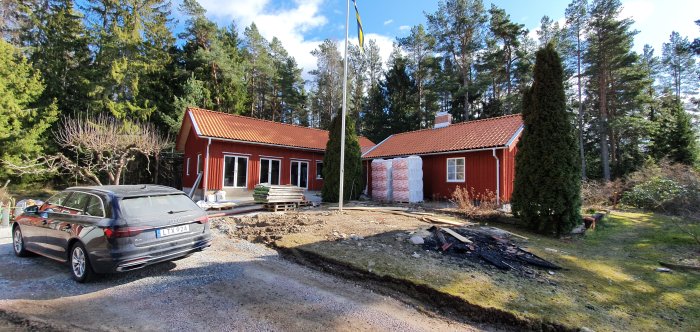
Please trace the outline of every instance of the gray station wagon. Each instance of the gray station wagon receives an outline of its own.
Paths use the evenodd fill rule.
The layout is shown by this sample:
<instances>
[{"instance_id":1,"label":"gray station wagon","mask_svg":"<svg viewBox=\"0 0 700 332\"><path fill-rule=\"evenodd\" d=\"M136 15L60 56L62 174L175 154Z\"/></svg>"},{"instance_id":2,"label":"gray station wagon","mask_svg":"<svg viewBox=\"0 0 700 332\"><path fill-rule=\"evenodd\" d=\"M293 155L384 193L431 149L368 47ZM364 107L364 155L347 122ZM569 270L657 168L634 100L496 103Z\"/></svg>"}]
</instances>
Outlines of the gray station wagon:
<instances>
[{"instance_id":1,"label":"gray station wagon","mask_svg":"<svg viewBox=\"0 0 700 332\"><path fill-rule=\"evenodd\" d=\"M92 278L95 274L119 272L133 270L152 264L184 257L211 245L211 236L207 214L181 191L169 187L152 185L72 187L53 196L40 206L27 208L12 224L13 246L16 256L26 256L30 251L59 261L69 263L73 278L79 282L84 282Z\"/></svg>"}]
</instances>

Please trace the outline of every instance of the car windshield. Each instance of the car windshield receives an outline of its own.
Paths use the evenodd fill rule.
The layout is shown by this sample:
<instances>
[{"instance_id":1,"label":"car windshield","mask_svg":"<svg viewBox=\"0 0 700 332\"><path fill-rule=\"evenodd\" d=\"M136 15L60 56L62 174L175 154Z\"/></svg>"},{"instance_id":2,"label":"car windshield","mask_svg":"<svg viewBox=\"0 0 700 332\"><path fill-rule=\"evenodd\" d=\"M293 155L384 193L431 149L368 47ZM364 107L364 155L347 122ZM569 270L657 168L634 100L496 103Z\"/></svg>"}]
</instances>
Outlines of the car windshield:
<instances>
[{"instance_id":1,"label":"car windshield","mask_svg":"<svg viewBox=\"0 0 700 332\"><path fill-rule=\"evenodd\" d=\"M182 194L176 194L174 195L159 195L149 196L131 197L123 198L120 205L122 213L127 217L136 218L169 217L176 217L180 215L185 215L190 214L195 211L202 211L190 198Z\"/></svg>"}]
</instances>

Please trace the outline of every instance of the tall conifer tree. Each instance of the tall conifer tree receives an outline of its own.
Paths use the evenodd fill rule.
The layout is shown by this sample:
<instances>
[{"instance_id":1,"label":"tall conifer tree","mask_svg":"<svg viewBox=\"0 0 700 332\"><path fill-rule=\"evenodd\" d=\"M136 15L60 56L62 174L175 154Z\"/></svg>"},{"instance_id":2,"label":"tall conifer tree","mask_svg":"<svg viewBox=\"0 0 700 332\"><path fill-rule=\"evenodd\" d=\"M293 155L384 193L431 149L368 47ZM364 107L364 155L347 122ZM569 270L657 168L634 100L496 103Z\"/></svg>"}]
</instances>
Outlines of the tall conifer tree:
<instances>
[{"instance_id":1,"label":"tall conifer tree","mask_svg":"<svg viewBox=\"0 0 700 332\"><path fill-rule=\"evenodd\" d=\"M516 157L516 173L512 204L513 211L524 222L537 231L546 234L564 234L571 230L580 220L580 166L574 128L569 114L566 110L566 106L561 59L551 43L537 52L533 85L523 96L523 117L525 128L518 146L518 153Z\"/></svg>"}]
</instances>

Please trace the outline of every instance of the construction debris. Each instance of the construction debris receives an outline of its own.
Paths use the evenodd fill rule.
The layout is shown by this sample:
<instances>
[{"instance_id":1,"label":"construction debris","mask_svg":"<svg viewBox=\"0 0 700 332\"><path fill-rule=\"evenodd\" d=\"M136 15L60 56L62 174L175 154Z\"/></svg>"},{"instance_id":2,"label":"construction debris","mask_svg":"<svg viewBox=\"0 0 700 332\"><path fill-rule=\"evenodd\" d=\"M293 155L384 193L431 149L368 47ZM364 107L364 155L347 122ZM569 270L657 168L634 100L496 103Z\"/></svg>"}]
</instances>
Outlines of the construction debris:
<instances>
[{"instance_id":1,"label":"construction debris","mask_svg":"<svg viewBox=\"0 0 700 332\"><path fill-rule=\"evenodd\" d=\"M449 257L468 260L480 264L487 263L503 270L511 270L531 275L535 273L530 266L551 270L562 269L559 266L541 258L519 247L509 240L479 229L455 228L442 228L434 226L429 229L432 235L425 238L423 248L429 251L438 251ZM446 237L441 233L448 233L451 237Z\"/></svg>"}]
</instances>

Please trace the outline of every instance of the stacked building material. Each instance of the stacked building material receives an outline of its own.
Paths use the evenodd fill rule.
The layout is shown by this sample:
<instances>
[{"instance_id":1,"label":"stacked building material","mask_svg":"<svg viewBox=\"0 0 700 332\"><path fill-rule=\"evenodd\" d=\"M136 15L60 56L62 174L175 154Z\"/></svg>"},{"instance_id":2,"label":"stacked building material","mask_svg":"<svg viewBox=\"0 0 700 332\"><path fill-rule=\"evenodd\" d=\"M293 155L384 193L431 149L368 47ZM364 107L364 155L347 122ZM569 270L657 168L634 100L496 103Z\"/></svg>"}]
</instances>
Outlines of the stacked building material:
<instances>
[{"instance_id":1,"label":"stacked building material","mask_svg":"<svg viewBox=\"0 0 700 332\"><path fill-rule=\"evenodd\" d=\"M371 164L372 170L372 176L371 180L372 186L372 196L374 200L381 201L391 201L392 197L392 187L391 180L392 182L391 171L392 163L390 160L378 159L374 159Z\"/></svg>"},{"instance_id":2,"label":"stacked building material","mask_svg":"<svg viewBox=\"0 0 700 332\"><path fill-rule=\"evenodd\" d=\"M260 184L255 187L253 196L256 203L298 203L304 201L304 188L288 185L278 185Z\"/></svg>"},{"instance_id":3,"label":"stacked building material","mask_svg":"<svg viewBox=\"0 0 700 332\"><path fill-rule=\"evenodd\" d=\"M422 159L417 156L411 156L404 158L398 158L391 160L392 164L392 182L393 200L399 202L415 203L423 201L423 182Z\"/></svg>"}]
</instances>

